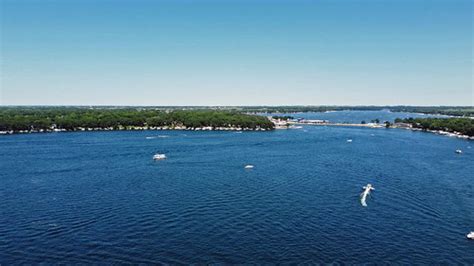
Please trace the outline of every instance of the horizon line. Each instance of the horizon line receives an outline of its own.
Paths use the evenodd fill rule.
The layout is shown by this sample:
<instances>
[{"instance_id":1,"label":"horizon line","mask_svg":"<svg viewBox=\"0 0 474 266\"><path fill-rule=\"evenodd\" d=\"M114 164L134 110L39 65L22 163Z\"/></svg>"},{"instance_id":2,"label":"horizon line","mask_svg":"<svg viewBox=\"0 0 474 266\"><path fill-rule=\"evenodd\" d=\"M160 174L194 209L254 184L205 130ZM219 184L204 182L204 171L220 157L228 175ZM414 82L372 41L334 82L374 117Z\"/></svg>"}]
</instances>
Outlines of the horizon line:
<instances>
[{"instance_id":1,"label":"horizon line","mask_svg":"<svg viewBox=\"0 0 474 266\"><path fill-rule=\"evenodd\" d=\"M370 105L372 104L364 105L305 105L254 105L124 105L120 104L116 105L93 105L81 104L77 105L65 104L64 105L58 104L33 104L35 105L27 104L0 104L0 108L3 107L451 107L474 108L474 105L406 105L402 104L398 105Z\"/></svg>"}]
</instances>

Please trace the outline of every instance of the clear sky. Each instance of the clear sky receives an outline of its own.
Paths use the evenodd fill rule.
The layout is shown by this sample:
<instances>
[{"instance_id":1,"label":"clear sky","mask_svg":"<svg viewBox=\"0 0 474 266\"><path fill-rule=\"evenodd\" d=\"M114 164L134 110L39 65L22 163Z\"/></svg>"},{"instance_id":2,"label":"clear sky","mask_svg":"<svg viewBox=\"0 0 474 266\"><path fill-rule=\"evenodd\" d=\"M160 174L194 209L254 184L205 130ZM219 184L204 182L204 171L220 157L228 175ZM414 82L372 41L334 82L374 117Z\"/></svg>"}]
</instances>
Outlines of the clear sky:
<instances>
[{"instance_id":1,"label":"clear sky","mask_svg":"<svg viewBox=\"0 0 474 266\"><path fill-rule=\"evenodd\" d=\"M473 0L370 0L272 1L268 0L226 1L78 0L1 0L1 74L0 105L30 104L39 105L369 105L473 105Z\"/></svg>"}]
</instances>

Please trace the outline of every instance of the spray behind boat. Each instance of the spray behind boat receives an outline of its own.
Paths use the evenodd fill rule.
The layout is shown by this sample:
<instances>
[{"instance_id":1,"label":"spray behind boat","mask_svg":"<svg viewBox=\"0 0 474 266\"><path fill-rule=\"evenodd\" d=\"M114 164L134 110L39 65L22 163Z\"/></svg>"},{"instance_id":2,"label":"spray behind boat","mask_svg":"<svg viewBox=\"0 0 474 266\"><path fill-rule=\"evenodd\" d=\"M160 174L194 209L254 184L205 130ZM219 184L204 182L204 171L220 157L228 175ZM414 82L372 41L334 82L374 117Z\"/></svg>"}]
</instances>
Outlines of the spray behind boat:
<instances>
[{"instance_id":1,"label":"spray behind boat","mask_svg":"<svg viewBox=\"0 0 474 266\"><path fill-rule=\"evenodd\" d=\"M366 207L367 205L366 201L367 197L373 189L374 190L375 190L373 186L370 183L363 187L364 191L361 194L361 199L360 201L362 206Z\"/></svg>"}]
</instances>

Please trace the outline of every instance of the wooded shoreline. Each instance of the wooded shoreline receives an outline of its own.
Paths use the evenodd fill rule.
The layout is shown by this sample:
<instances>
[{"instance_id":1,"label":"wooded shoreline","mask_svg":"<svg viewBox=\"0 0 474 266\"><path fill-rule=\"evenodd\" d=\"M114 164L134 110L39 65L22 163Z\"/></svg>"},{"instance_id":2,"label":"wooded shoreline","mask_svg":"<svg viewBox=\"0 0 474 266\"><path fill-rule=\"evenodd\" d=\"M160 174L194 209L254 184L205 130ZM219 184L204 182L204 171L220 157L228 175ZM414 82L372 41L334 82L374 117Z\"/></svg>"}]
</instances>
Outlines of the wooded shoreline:
<instances>
[{"instance_id":1,"label":"wooded shoreline","mask_svg":"<svg viewBox=\"0 0 474 266\"><path fill-rule=\"evenodd\" d=\"M247 112L228 109L233 107L222 107L218 109L204 108L177 109L177 107L160 109L144 107L126 108L112 107L0 107L0 134L31 133L60 132L89 131L134 130L177 130L200 131L212 130L227 131L266 131L281 127L278 121L291 119L291 116L283 116L267 117L260 115L248 113L251 107L241 107ZM462 117L446 117L444 118L422 118L396 119L394 124L387 121L386 127L410 128L414 130L421 130L433 132L445 135L453 135L474 137L474 119ZM382 126L377 121L377 126ZM467 107L462 110L467 111Z\"/></svg>"},{"instance_id":2,"label":"wooded shoreline","mask_svg":"<svg viewBox=\"0 0 474 266\"><path fill-rule=\"evenodd\" d=\"M47 109L28 110L16 109L0 110L0 130L3 134L18 133L51 132L74 131L111 130L143 130L147 129L156 130L270 130L274 129L273 123L263 116L246 114L240 112L230 111L204 110L179 110L171 111L128 109L79 109L73 108Z\"/></svg>"}]
</instances>

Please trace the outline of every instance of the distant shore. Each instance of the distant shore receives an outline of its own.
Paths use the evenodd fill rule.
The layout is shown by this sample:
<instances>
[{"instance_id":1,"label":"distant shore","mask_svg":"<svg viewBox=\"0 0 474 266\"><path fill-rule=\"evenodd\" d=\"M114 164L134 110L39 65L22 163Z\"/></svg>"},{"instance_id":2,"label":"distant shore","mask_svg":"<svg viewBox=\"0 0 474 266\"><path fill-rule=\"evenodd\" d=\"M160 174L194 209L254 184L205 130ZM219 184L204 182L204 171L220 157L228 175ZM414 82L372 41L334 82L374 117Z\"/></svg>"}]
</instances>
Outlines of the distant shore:
<instances>
[{"instance_id":1,"label":"distant shore","mask_svg":"<svg viewBox=\"0 0 474 266\"><path fill-rule=\"evenodd\" d=\"M41 133L77 132L87 132L110 131L238 131L270 131L274 129L256 128L226 127L197 127L197 128L177 126L178 127L169 127L166 126L162 127L132 127L110 128L84 128L70 129L30 130L8 131L0 131L0 135L26 134ZM275 129L284 129L288 128L290 129L295 126L300 125L340 127L354 127L377 128L388 128L379 124L372 124L340 123L332 123L326 122L324 123L315 123L311 124L307 123L289 123L287 127L276 125ZM390 129L404 129L414 131L426 132L450 137L454 137L469 140L474 140L474 136L464 135L458 132L451 132L439 130L427 130L412 127L402 126L394 124L388 127Z\"/></svg>"},{"instance_id":2,"label":"distant shore","mask_svg":"<svg viewBox=\"0 0 474 266\"><path fill-rule=\"evenodd\" d=\"M106 108L94 109L71 107L12 107L10 108L0 108L0 135L61 132L102 131L116 131L167 130L196 131L270 131L276 129L283 129L300 125L387 128L400 128L427 132L470 140L474 139L474 119L457 117L441 118L410 118L402 119L398 118L393 121L380 121L376 118L368 123L364 121L358 123L336 123L325 120L315 120L300 118L284 115L266 116L249 114L243 110L238 111L205 109L177 110L159 110L143 108ZM468 108L464 108L463 112L468 112Z\"/></svg>"},{"instance_id":3,"label":"distant shore","mask_svg":"<svg viewBox=\"0 0 474 266\"><path fill-rule=\"evenodd\" d=\"M470 140L474 140L474 136L470 136L456 131L437 130L417 127L417 124L407 123L403 122L397 123L390 123L386 124L382 123L336 123L330 122L326 120L302 120L298 121L277 119L273 118L269 118L275 125L275 129L282 129L293 128L296 126L306 125L311 126L324 126L355 127L376 128L399 129L405 129L413 131L418 131L427 132L450 137L453 137Z\"/></svg>"},{"instance_id":4,"label":"distant shore","mask_svg":"<svg viewBox=\"0 0 474 266\"><path fill-rule=\"evenodd\" d=\"M431 133L444 136L453 137L470 140L474 140L474 136L470 136L462 134L458 132L451 132L439 130L426 130L418 128L410 128L398 127L394 126L390 128L398 128L405 129L413 131L418 131Z\"/></svg>"},{"instance_id":5,"label":"distant shore","mask_svg":"<svg viewBox=\"0 0 474 266\"><path fill-rule=\"evenodd\" d=\"M227 127L198 127L194 128L190 127L179 127L181 126L173 127L165 127L132 127L110 128L88 128L66 129L50 129L30 130L8 131L0 131L0 135L24 134L41 133L48 133L71 132L83 132L106 131L270 131L273 129L267 129L258 127L256 128Z\"/></svg>"},{"instance_id":6,"label":"distant shore","mask_svg":"<svg viewBox=\"0 0 474 266\"><path fill-rule=\"evenodd\" d=\"M123 130L186 130L201 131L210 130L259 131L273 130L274 126L266 117L255 115L250 115L238 112L211 110L179 110L169 111L134 109L94 109L62 108L0 109L0 134L34 133L78 131L100 131Z\"/></svg>"}]
</instances>

